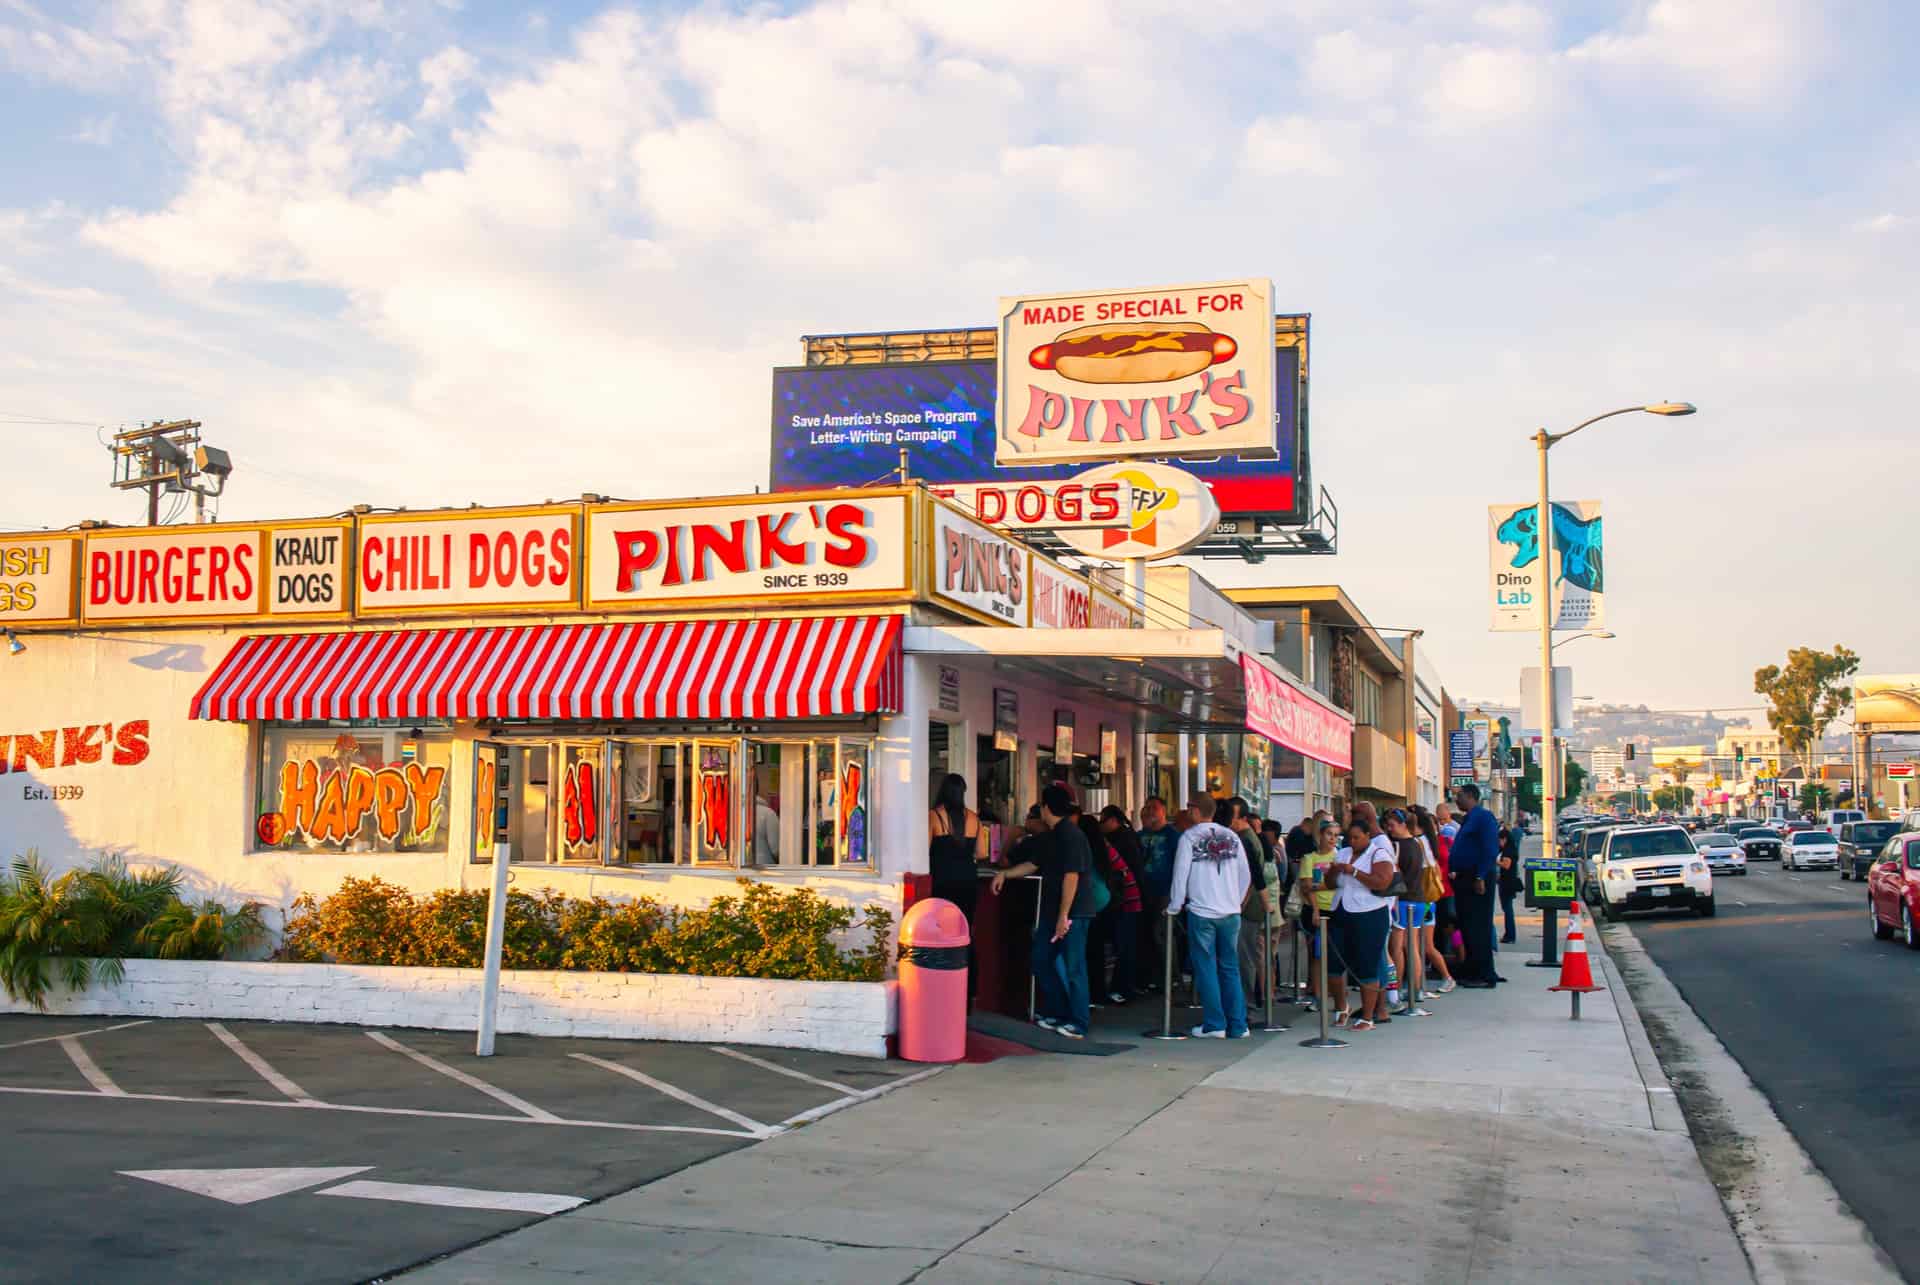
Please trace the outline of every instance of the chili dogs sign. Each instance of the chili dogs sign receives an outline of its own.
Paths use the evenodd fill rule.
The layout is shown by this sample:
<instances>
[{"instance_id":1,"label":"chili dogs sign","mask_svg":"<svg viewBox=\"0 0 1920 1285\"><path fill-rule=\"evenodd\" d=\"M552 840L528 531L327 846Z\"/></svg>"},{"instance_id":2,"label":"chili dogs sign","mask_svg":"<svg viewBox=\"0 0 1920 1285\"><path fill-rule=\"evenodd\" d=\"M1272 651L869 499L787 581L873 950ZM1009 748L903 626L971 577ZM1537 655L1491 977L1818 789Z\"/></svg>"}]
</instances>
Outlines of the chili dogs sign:
<instances>
[{"instance_id":1,"label":"chili dogs sign","mask_svg":"<svg viewBox=\"0 0 1920 1285\"><path fill-rule=\"evenodd\" d=\"M370 515L360 520L356 564L358 608L364 614L445 611L453 606L469 612L571 606L578 600L576 546L579 508L572 506L524 510L505 510L462 516L427 514Z\"/></svg>"},{"instance_id":2,"label":"chili dogs sign","mask_svg":"<svg viewBox=\"0 0 1920 1285\"><path fill-rule=\"evenodd\" d=\"M999 300L997 466L1107 460L1128 457L1232 454L1265 458L1275 453L1274 328L1270 281L1251 280L1156 289L1006 298Z\"/></svg>"}]
</instances>

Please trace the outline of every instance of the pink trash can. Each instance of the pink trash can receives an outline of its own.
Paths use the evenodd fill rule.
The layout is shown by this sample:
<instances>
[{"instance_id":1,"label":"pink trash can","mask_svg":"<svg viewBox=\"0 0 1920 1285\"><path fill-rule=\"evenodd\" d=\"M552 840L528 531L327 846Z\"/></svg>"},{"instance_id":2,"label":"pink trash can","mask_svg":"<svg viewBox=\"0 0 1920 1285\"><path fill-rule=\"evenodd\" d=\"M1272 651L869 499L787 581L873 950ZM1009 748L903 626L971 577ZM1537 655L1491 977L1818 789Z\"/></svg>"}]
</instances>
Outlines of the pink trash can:
<instances>
[{"instance_id":1,"label":"pink trash can","mask_svg":"<svg viewBox=\"0 0 1920 1285\"><path fill-rule=\"evenodd\" d=\"M967 1000L967 961L970 932L965 916L956 904L934 897L917 902L907 911L900 929L899 1002L899 1050L903 1060L942 1063L960 1061L965 1055Z\"/></svg>"}]
</instances>

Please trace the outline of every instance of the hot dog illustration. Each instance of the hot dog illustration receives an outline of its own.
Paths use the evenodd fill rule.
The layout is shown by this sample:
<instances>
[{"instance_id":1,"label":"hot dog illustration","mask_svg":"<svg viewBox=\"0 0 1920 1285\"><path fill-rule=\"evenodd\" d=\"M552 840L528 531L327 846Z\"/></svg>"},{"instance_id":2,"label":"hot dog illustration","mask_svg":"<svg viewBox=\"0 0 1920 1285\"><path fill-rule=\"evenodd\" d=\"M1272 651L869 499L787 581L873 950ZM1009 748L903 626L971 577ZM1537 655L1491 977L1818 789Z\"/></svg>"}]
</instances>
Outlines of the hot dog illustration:
<instances>
[{"instance_id":1,"label":"hot dog illustration","mask_svg":"<svg viewBox=\"0 0 1920 1285\"><path fill-rule=\"evenodd\" d=\"M1033 348L1028 360L1035 369L1055 371L1064 378L1082 383L1123 384L1160 382L1182 378L1205 370L1208 366L1233 359L1237 352L1235 339L1196 323L1095 324L1065 332L1048 344Z\"/></svg>"}]
</instances>

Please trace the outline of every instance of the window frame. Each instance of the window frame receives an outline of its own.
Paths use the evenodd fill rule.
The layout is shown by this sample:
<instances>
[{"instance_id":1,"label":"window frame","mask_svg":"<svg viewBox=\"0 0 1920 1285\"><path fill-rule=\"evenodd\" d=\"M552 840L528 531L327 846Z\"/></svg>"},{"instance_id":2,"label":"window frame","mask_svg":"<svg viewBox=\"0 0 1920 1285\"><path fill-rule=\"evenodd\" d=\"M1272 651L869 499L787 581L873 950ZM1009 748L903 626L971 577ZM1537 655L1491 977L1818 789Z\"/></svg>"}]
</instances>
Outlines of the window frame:
<instances>
[{"instance_id":1,"label":"window frame","mask_svg":"<svg viewBox=\"0 0 1920 1285\"><path fill-rule=\"evenodd\" d=\"M454 793L454 761L462 742L450 720L441 719L329 720L254 720L250 730L250 758L253 770L249 802L246 855L250 856L325 857L371 858L376 857L443 857L453 850L452 833L455 808L459 806ZM269 767L269 748L275 732L348 735L364 741L372 733L381 734L383 767L401 763L400 742L410 739L445 746L444 764L435 764L416 754L416 760L444 769L439 805L438 846L371 848L357 851L345 846L311 846L301 842L263 843L260 837L260 821L267 813L265 794L269 788L278 789L281 753ZM279 812L284 806L284 798L277 800L273 811ZM411 818L413 803L409 796L406 813Z\"/></svg>"}]
</instances>

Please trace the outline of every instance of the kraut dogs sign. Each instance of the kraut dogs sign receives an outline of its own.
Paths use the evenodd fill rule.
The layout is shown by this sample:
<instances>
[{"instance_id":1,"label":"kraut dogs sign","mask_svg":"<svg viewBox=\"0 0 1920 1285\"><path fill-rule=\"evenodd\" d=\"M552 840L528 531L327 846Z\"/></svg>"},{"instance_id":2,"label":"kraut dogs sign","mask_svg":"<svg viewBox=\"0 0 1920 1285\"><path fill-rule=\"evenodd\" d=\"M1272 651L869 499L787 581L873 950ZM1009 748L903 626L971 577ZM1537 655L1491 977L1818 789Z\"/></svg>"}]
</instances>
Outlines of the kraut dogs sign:
<instances>
[{"instance_id":1,"label":"kraut dogs sign","mask_svg":"<svg viewBox=\"0 0 1920 1285\"><path fill-rule=\"evenodd\" d=\"M1000 299L996 465L1012 465L1228 453L1256 457L1273 455L1276 441L1273 322L1270 281L1251 280L1165 288Z\"/></svg>"}]
</instances>

